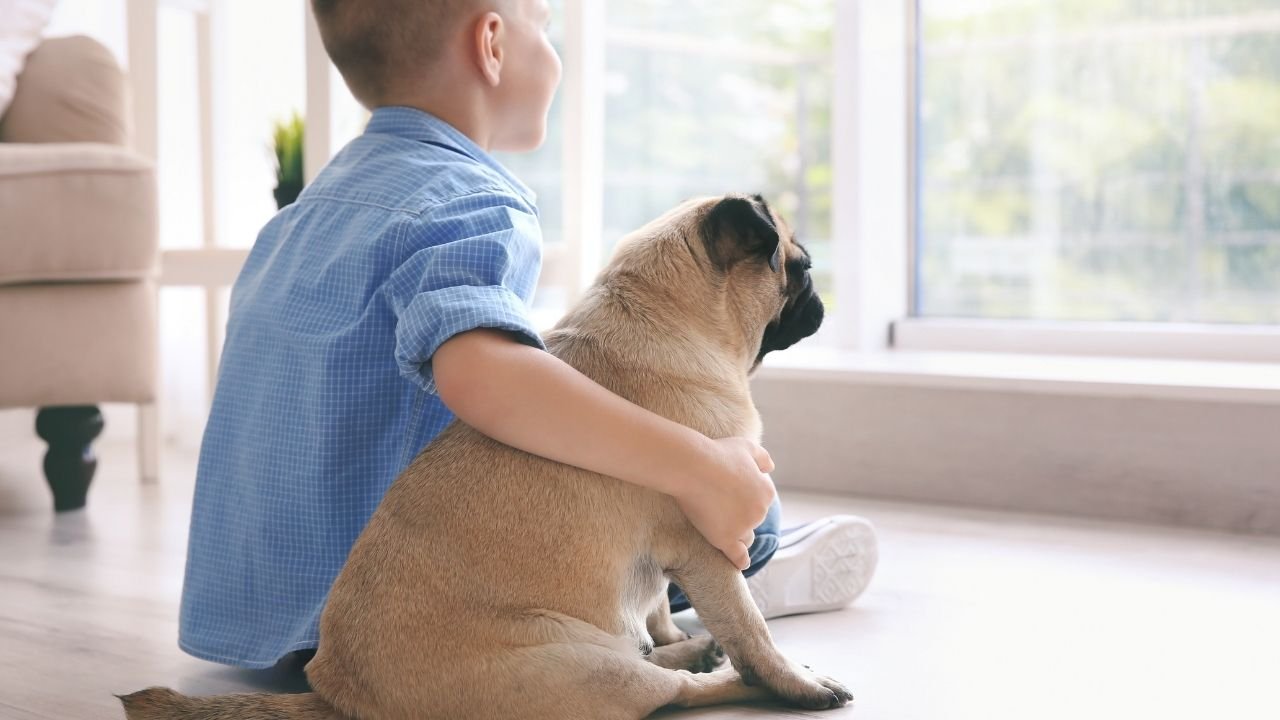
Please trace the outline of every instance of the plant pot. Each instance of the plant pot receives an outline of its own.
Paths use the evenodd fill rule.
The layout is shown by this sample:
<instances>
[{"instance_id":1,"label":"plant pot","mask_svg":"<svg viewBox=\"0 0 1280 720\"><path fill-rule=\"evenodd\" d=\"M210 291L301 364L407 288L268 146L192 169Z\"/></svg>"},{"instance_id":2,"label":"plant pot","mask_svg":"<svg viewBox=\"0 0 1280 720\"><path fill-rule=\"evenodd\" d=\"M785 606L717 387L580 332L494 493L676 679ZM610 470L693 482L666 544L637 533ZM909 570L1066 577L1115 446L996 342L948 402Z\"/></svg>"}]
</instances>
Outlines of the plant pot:
<instances>
[{"instance_id":1,"label":"plant pot","mask_svg":"<svg viewBox=\"0 0 1280 720\"><path fill-rule=\"evenodd\" d=\"M302 190L302 184L298 183L286 183L278 185L274 190L273 193L278 209L282 209L295 201Z\"/></svg>"}]
</instances>

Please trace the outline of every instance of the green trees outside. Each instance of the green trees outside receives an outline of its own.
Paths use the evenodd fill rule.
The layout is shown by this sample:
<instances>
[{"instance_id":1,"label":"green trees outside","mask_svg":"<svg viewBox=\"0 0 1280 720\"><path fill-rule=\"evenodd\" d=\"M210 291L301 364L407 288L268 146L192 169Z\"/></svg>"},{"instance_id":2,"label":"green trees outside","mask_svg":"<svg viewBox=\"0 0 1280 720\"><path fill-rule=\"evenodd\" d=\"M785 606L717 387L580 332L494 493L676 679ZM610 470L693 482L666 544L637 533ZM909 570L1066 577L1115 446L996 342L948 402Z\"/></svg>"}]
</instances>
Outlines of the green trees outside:
<instances>
[{"instance_id":1,"label":"green trees outside","mask_svg":"<svg viewBox=\"0 0 1280 720\"><path fill-rule=\"evenodd\" d=\"M1280 14L1276 0L1043 0L990 3L984 12L967 12L948 0L923 0L921 8L921 235L918 304L923 315L1060 319L1280 323Z\"/></svg>"}]
</instances>

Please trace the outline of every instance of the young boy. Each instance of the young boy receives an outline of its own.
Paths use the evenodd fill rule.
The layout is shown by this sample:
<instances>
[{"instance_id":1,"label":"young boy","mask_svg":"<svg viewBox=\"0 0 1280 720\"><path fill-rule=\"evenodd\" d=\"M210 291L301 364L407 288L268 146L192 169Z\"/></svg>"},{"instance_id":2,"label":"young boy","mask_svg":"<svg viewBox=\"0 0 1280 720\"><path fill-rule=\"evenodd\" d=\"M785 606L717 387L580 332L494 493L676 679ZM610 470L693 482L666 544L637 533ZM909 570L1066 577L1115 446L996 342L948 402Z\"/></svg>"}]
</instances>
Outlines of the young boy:
<instances>
[{"instance_id":1,"label":"young boy","mask_svg":"<svg viewBox=\"0 0 1280 720\"><path fill-rule=\"evenodd\" d=\"M834 517L781 539L769 454L741 437L713 440L618 398L545 351L526 311L540 267L540 232L532 193L488 154L491 150L528 151L540 145L562 66L545 33L550 13L545 0L312 0L325 48L357 99L373 111L366 132L339 152L297 201L266 224L235 284L220 372L199 463L181 611L180 646L196 657L248 668L268 668L292 652L314 649L324 599L350 548L393 479L454 416L505 444L672 495L701 533L741 569L754 573L784 544L797 569L837 542L845 559L818 570L839 580L813 605L808 579L803 579L805 604L786 603L795 572L778 573L777 587L753 586L768 615L844 606L865 586L874 563L874 539L864 521ZM673 590L673 607L686 606Z\"/></svg>"}]
</instances>

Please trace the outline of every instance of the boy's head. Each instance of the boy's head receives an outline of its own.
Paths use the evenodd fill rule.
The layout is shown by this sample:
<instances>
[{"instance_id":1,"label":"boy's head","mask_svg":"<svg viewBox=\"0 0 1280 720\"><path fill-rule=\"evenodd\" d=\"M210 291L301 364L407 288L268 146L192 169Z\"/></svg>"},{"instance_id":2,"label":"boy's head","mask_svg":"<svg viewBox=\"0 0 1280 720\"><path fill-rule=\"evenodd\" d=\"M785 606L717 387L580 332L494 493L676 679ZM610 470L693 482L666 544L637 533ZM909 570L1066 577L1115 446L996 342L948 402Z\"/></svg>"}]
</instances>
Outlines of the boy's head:
<instances>
[{"instance_id":1,"label":"boy's head","mask_svg":"<svg viewBox=\"0 0 1280 720\"><path fill-rule=\"evenodd\" d=\"M370 109L385 105L410 104L436 112L451 109L468 113L482 113L489 148L505 150L532 150L544 139L546 116L562 71L559 59L546 34L551 12L546 0L311 0L324 47L358 101Z\"/></svg>"}]
</instances>

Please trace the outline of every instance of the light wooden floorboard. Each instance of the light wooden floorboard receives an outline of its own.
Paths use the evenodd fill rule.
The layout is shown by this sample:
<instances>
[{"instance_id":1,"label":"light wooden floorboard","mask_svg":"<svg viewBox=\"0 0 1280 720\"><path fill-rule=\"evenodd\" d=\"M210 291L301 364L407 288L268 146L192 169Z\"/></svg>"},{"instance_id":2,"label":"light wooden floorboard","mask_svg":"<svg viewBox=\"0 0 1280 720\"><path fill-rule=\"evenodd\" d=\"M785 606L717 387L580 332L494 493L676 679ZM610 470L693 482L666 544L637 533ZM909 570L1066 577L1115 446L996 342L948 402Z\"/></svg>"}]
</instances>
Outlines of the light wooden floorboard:
<instances>
[{"instance_id":1,"label":"light wooden floorboard","mask_svg":"<svg viewBox=\"0 0 1280 720\"><path fill-rule=\"evenodd\" d=\"M882 543L880 571L867 594L846 611L773 620L770 632L787 655L846 682L857 695L853 707L827 713L803 713L775 707L714 708L663 716L695 718L808 717L929 720L1015 718L1280 718L1280 539L881 502L783 491L788 524L835 512L863 513L878 524ZM238 671L187 657L176 647L176 622L195 456L168 451L158 487L138 485L132 446L104 444L89 510L54 516L39 470L42 448L33 438L0 437L0 719L55 720L122 718L114 694L160 684L197 694L262 689L300 690L297 673Z\"/></svg>"}]
</instances>

